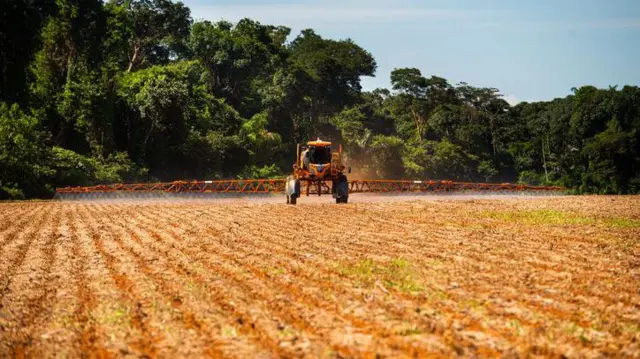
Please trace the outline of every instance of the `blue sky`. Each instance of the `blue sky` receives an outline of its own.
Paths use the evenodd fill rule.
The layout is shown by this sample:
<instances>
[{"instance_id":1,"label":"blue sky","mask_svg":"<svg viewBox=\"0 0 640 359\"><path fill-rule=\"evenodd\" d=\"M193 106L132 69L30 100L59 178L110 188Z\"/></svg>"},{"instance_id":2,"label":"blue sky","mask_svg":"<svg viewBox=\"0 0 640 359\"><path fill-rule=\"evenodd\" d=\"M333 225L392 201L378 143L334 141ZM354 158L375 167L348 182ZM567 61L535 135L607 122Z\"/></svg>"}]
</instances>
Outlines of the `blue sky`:
<instances>
[{"instance_id":1,"label":"blue sky","mask_svg":"<svg viewBox=\"0 0 640 359\"><path fill-rule=\"evenodd\" d=\"M464 81L473 85L499 88L509 102L545 100L568 95L572 87L587 85L606 87L610 85L640 85L640 0L416 0L218 0L181 0L192 9L193 19L216 21L222 19L234 22L246 16L265 24L284 25L292 28L292 34L297 35L302 29L312 28L323 37L338 39L350 38L373 54L378 64L377 76L363 79L363 87L368 90L378 87L389 87L389 74L396 67L418 67L425 76L436 75L447 78L453 83Z\"/></svg>"}]
</instances>

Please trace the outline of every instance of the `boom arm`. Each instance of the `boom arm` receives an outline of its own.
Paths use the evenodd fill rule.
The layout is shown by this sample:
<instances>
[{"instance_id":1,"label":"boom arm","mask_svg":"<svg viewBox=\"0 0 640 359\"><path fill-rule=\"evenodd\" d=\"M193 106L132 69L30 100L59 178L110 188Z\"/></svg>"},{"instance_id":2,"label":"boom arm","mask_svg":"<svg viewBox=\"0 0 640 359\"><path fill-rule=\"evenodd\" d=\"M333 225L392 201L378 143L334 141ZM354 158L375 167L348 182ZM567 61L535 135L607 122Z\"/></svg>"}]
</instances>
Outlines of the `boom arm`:
<instances>
[{"instance_id":1,"label":"boom arm","mask_svg":"<svg viewBox=\"0 0 640 359\"><path fill-rule=\"evenodd\" d=\"M107 193L157 192L178 193L283 193L285 189L285 179L257 179L253 180L192 181L194 182L180 181L161 183L122 184L101 185L89 187L69 187L59 188L55 191L59 194ZM564 187L550 186L532 186L520 184L502 183L482 183L443 181L380 180L355 180L349 182L349 193L360 193L375 192L382 193L405 192L518 192L526 191L539 192L557 192L566 191ZM325 181L321 189L322 193L330 193L331 181ZM310 186L310 193L317 193L316 186Z\"/></svg>"}]
</instances>

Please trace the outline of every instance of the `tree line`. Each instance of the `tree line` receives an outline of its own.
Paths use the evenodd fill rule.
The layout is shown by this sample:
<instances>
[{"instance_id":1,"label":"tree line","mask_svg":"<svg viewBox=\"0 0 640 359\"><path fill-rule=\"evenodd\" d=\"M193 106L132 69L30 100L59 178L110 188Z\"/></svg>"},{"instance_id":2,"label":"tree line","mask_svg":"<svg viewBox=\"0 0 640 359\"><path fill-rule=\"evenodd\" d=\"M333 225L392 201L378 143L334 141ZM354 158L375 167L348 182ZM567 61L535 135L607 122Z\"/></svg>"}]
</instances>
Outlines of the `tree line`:
<instances>
[{"instance_id":1,"label":"tree line","mask_svg":"<svg viewBox=\"0 0 640 359\"><path fill-rule=\"evenodd\" d=\"M265 25L249 19L231 22L194 21L186 5L168 0L15 0L3 2L0 23L0 199L51 197L56 187L132 181L170 181L179 179L270 178L289 174L295 155L295 144L319 137L343 144L349 163L359 175L371 178L442 179L564 185L577 193L637 193L640 189L640 89L636 86L601 89L590 86L573 89L569 96L551 101L509 105L496 88L483 88L423 74L418 68L397 68L390 75L392 88L362 91L360 78L374 75L377 67L374 57L351 40L326 39L309 28L294 36L288 27Z\"/></svg>"}]
</instances>

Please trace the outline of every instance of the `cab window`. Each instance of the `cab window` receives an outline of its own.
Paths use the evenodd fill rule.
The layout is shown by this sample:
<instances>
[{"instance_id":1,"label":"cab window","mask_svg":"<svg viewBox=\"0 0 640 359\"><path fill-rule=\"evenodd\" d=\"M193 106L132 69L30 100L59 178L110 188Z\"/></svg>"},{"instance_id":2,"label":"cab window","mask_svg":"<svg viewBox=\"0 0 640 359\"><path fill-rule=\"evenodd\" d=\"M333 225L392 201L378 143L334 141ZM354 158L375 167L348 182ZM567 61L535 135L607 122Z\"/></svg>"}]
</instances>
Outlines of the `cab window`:
<instances>
[{"instance_id":1,"label":"cab window","mask_svg":"<svg viewBox=\"0 0 640 359\"><path fill-rule=\"evenodd\" d=\"M330 146L325 146L323 147L312 147L310 151L311 155L311 163L318 164L323 164L330 163L331 161L331 150Z\"/></svg>"}]
</instances>

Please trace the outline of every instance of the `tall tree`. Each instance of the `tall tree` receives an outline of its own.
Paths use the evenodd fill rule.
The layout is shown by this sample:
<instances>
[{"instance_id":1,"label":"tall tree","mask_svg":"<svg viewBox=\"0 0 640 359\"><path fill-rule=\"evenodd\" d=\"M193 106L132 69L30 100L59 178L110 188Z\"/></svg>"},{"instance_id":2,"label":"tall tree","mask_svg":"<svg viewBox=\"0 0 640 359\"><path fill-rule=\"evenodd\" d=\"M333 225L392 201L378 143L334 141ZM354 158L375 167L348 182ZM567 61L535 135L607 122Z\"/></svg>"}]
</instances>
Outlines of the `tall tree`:
<instances>
[{"instance_id":1,"label":"tall tree","mask_svg":"<svg viewBox=\"0 0 640 359\"><path fill-rule=\"evenodd\" d=\"M42 31L42 48L37 54L31 68L35 80L31 87L34 97L34 103L46 111L46 119L45 123L53 135L54 143L81 151L89 151L89 142L82 133L84 127L96 117L92 112L98 107L102 97L97 71L102 59L101 43L105 28L103 3L99 0L58 0L56 13L49 18Z\"/></svg>"},{"instance_id":2,"label":"tall tree","mask_svg":"<svg viewBox=\"0 0 640 359\"><path fill-rule=\"evenodd\" d=\"M0 11L0 101L23 102L27 100L28 81L29 77L28 70L28 65L33 59L34 51L39 43L39 36L42 25L50 14L55 11L55 3L47 0L11 0L2 2L2 11Z\"/></svg>"},{"instance_id":3,"label":"tall tree","mask_svg":"<svg viewBox=\"0 0 640 359\"><path fill-rule=\"evenodd\" d=\"M174 59L183 57L186 53L186 41L189 35L192 21L189 9L181 2L173 2L169 0L109 0L114 13L118 15L117 6L126 9L122 20L126 23L127 28L122 30L129 32L128 43L129 43L127 72L159 64L165 64Z\"/></svg>"},{"instance_id":4,"label":"tall tree","mask_svg":"<svg viewBox=\"0 0 640 359\"><path fill-rule=\"evenodd\" d=\"M40 128L38 118L25 112L16 104L10 106L4 103L0 103L0 199L32 197L42 195L47 193L43 185L47 176L52 174L49 164L49 152L47 146L47 134Z\"/></svg>"},{"instance_id":5,"label":"tall tree","mask_svg":"<svg viewBox=\"0 0 640 359\"><path fill-rule=\"evenodd\" d=\"M361 76L373 76L377 67L376 63L372 55L349 39L340 41L324 39L312 30L308 29L303 31L290 45L291 56L290 65L295 73L297 68L305 73L304 82L298 83L297 89L302 95L303 100L295 111L296 121L299 125L307 122L308 126L297 126L301 131L297 131L296 138L301 139L321 130L321 124L328 123L329 118L345 107L352 105L360 101L361 88L360 81Z\"/></svg>"},{"instance_id":6,"label":"tall tree","mask_svg":"<svg viewBox=\"0 0 640 359\"><path fill-rule=\"evenodd\" d=\"M223 97L237 108L248 108L247 112L242 111L242 114L249 117L260 111L260 95L256 86L259 82L269 82L276 67L281 66L286 57L284 42L289 32L288 28L262 25L249 19L244 19L234 26L230 23L223 21L216 23L205 21L194 24L189 43L191 50L196 58L200 60L206 68L211 91L217 96Z\"/></svg>"}]
</instances>

